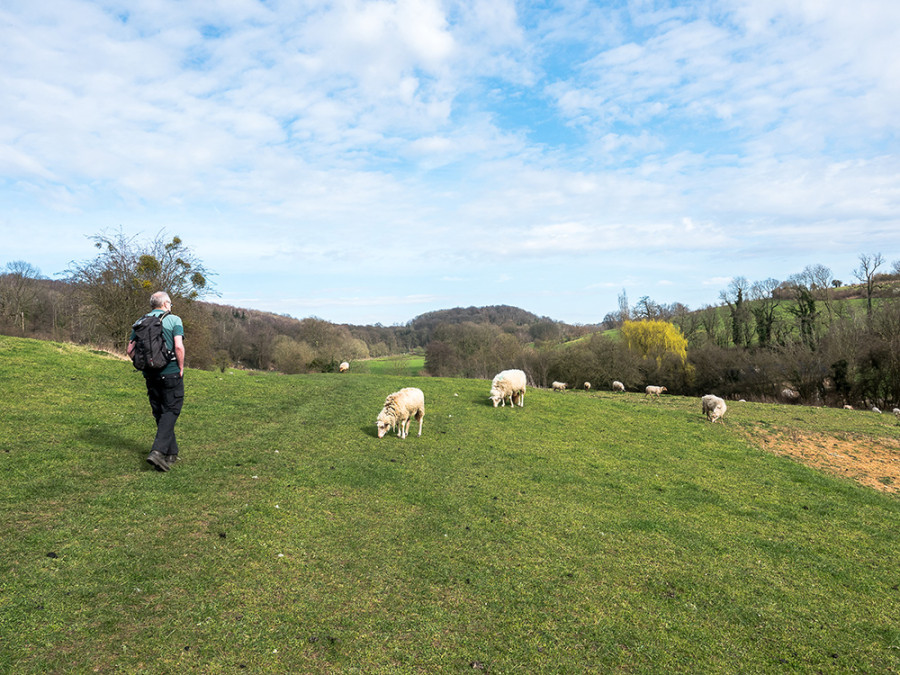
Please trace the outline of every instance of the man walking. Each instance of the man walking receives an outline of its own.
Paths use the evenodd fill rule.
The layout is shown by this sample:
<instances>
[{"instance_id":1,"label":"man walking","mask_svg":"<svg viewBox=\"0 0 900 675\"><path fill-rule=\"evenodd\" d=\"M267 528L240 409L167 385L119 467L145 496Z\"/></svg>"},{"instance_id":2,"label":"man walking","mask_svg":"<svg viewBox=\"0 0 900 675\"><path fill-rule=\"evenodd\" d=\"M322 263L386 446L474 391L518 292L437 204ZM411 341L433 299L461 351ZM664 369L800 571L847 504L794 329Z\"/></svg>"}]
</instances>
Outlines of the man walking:
<instances>
[{"instance_id":1,"label":"man walking","mask_svg":"<svg viewBox=\"0 0 900 675\"><path fill-rule=\"evenodd\" d=\"M174 430L175 424L183 406L184 394L184 385L183 381L185 350L183 342L184 330L181 318L171 313L172 303L167 293L160 291L153 294L150 299L151 311L149 315L162 316L162 332L167 349L174 354L174 359L170 361L161 369L144 369L144 375L151 409L157 425L157 433L146 461L161 471L168 471L178 458L178 447ZM132 329L126 353L131 357L135 349L136 334Z\"/></svg>"}]
</instances>

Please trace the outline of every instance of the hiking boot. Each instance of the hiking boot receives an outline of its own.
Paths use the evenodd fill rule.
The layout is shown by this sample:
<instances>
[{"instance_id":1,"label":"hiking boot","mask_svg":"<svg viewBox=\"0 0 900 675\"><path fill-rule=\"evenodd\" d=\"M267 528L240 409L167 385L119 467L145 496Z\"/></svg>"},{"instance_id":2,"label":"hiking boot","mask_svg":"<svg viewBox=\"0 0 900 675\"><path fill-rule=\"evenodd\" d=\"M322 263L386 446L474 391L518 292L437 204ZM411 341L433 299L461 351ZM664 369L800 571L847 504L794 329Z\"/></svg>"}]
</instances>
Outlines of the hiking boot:
<instances>
[{"instance_id":1,"label":"hiking boot","mask_svg":"<svg viewBox=\"0 0 900 675\"><path fill-rule=\"evenodd\" d=\"M158 471L167 472L170 468L163 455L159 452L154 450L147 456L147 462L155 467Z\"/></svg>"}]
</instances>

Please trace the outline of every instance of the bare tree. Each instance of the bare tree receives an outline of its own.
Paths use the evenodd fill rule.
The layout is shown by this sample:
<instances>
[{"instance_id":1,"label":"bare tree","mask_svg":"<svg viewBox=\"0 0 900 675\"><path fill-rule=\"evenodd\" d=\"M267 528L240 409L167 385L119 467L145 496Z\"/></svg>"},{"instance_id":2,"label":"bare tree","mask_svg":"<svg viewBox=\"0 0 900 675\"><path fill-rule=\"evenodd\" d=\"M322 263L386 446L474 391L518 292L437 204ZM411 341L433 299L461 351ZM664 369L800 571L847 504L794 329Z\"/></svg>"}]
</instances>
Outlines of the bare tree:
<instances>
[{"instance_id":1,"label":"bare tree","mask_svg":"<svg viewBox=\"0 0 900 675\"><path fill-rule=\"evenodd\" d=\"M769 278L764 280L755 282L750 288L749 297L753 301L750 309L755 319L755 324L758 341L760 346L765 347L770 345L776 316L776 310L780 303L775 294L780 285L779 281L773 278Z\"/></svg>"},{"instance_id":2,"label":"bare tree","mask_svg":"<svg viewBox=\"0 0 900 675\"><path fill-rule=\"evenodd\" d=\"M824 265L820 264L815 264L805 267L802 275L805 279L808 286L815 296L824 303L829 316L830 321L833 317L833 306L831 292L833 277L831 269Z\"/></svg>"},{"instance_id":3,"label":"bare tree","mask_svg":"<svg viewBox=\"0 0 900 675\"><path fill-rule=\"evenodd\" d=\"M732 322L732 340L735 346L749 346L752 338L751 315L746 301L750 289L750 285L747 279L742 276L733 278L727 289L720 292L720 299L728 306Z\"/></svg>"},{"instance_id":4,"label":"bare tree","mask_svg":"<svg viewBox=\"0 0 900 675\"><path fill-rule=\"evenodd\" d=\"M619 315L619 320L621 323L630 319L630 310L628 302L628 297L625 289L623 287L622 292L618 297Z\"/></svg>"},{"instance_id":5,"label":"bare tree","mask_svg":"<svg viewBox=\"0 0 900 675\"><path fill-rule=\"evenodd\" d=\"M660 306L648 296L642 296L634 307L633 312L634 318L639 320L642 319L650 320L660 318Z\"/></svg>"},{"instance_id":6,"label":"bare tree","mask_svg":"<svg viewBox=\"0 0 900 675\"><path fill-rule=\"evenodd\" d=\"M875 286L875 281L876 271L885 261L881 253L878 253L874 255L860 254L858 258L860 264L853 272L854 276L865 285L867 305L867 315L871 317L872 311L872 298Z\"/></svg>"},{"instance_id":7,"label":"bare tree","mask_svg":"<svg viewBox=\"0 0 900 675\"><path fill-rule=\"evenodd\" d=\"M720 347L727 347L727 338L723 338L720 328L721 324L718 308L710 305L705 305L698 310L700 317L699 321L707 336L708 341Z\"/></svg>"},{"instance_id":8,"label":"bare tree","mask_svg":"<svg viewBox=\"0 0 900 675\"><path fill-rule=\"evenodd\" d=\"M38 291L36 281L42 278L40 270L29 263L20 260L7 263L6 268L6 274L0 276L0 313L8 317L16 327L24 334L26 329L26 320L32 310Z\"/></svg>"},{"instance_id":9,"label":"bare tree","mask_svg":"<svg viewBox=\"0 0 900 675\"><path fill-rule=\"evenodd\" d=\"M676 302L671 305L672 322L679 326L683 334L690 344L693 344L696 339L696 335L700 326L700 313L693 311L686 305Z\"/></svg>"},{"instance_id":10,"label":"bare tree","mask_svg":"<svg viewBox=\"0 0 900 675\"><path fill-rule=\"evenodd\" d=\"M94 260L70 265L70 281L76 285L82 294L86 311L90 313L101 333L95 337L111 341L118 346L123 346L128 337L128 329L135 319L149 309L149 297L154 291L163 290L167 292L175 305L184 300L194 300L209 292L206 269L177 236L166 242L162 231L150 243L140 243L120 231L114 235L102 234L91 237L99 253ZM187 322L182 308L179 312Z\"/></svg>"}]
</instances>

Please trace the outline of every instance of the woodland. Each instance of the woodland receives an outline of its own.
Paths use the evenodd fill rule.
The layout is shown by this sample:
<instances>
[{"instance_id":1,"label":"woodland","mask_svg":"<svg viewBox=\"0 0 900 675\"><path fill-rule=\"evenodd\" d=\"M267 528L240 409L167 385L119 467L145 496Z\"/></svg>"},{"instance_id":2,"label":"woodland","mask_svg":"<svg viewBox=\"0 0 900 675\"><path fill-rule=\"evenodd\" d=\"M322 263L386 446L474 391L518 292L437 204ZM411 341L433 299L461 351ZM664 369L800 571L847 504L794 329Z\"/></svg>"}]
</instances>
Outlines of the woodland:
<instances>
[{"instance_id":1,"label":"woodland","mask_svg":"<svg viewBox=\"0 0 900 675\"><path fill-rule=\"evenodd\" d=\"M617 308L592 325L572 325L506 305L447 309L422 314L399 326L335 324L316 317L298 318L210 302L216 293L201 259L179 238L159 234L151 241L139 241L120 232L92 237L98 252L94 259L73 265L57 279L49 279L27 261L7 261L0 274L0 334L83 344L123 353L131 323L145 312L150 291L167 289L184 323L189 340L188 367L205 369L241 368L289 373L337 371L337 364L409 353L425 354L424 376L487 378L506 368L523 368L533 386L546 387L555 379L580 388L587 382L606 390L614 379L623 382L628 390L639 391L648 384L663 385L673 394L694 395L714 393L725 398L887 409L900 405L900 260L889 264L881 254L859 254L852 282L837 281L827 267L813 264L784 280L735 278L719 294L720 303L692 309L680 303L660 304L645 295L632 305L623 289Z\"/></svg>"}]
</instances>

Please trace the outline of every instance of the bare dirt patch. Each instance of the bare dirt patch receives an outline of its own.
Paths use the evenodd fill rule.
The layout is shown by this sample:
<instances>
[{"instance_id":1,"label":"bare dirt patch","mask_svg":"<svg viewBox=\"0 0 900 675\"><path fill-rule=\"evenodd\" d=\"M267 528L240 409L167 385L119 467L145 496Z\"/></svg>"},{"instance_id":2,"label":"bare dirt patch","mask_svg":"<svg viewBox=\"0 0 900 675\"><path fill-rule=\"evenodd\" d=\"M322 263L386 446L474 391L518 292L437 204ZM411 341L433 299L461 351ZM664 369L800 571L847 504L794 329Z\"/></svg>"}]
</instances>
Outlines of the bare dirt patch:
<instances>
[{"instance_id":1,"label":"bare dirt patch","mask_svg":"<svg viewBox=\"0 0 900 675\"><path fill-rule=\"evenodd\" d=\"M778 430L766 431L756 428L753 440L766 450L782 456L788 456L807 465L832 474L849 478L863 485L885 492L900 494L900 439L854 437L841 439L826 435L804 433L793 430Z\"/></svg>"}]
</instances>

